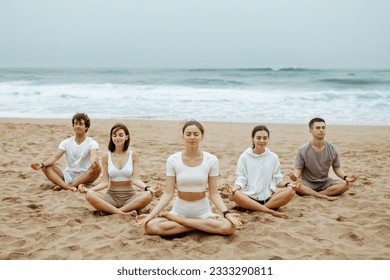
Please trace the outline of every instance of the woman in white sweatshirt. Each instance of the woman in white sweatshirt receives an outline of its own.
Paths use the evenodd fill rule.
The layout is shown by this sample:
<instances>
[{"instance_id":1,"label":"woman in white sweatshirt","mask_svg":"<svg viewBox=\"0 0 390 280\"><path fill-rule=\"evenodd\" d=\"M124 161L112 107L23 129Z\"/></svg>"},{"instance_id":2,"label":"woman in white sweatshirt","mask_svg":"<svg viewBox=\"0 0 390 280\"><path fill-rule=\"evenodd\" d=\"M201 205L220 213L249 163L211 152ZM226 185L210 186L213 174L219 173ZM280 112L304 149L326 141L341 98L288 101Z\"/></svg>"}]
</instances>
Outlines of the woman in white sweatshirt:
<instances>
[{"instance_id":1,"label":"woman in white sweatshirt","mask_svg":"<svg viewBox=\"0 0 390 280\"><path fill-rule=\"evenodd\" d=\"M259 125L254 128L252 132L252 141L253 145L244 151L239 158L236 169L236 180L234 186L227 189L231 194L231 199L237 203L242 208L268 213L280 218L288 218L285 214L272 210L278 208L288 203L294 197L296 188L299 188L301 182L283 182L283 177L281 173L279 160L277 155L271 151L266 147L268 143L270 134L267 126Z\"/></svg>"}]
</instances>

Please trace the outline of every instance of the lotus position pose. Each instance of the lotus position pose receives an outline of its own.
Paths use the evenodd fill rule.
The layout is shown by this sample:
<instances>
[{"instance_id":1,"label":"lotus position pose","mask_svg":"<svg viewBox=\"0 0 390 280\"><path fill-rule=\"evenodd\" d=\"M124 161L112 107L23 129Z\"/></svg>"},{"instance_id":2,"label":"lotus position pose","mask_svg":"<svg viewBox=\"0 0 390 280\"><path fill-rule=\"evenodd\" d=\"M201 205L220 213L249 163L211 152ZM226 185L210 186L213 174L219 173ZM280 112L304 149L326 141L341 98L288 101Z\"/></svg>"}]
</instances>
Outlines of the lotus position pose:
<instances>
[{"instance_id":1,"label":"lotus position pose","mask_svg":"<svg viewBox=\"0 0 390 280\"><path fill-rule=\"evenodd\" d=\"M130 144L130 136L128 128L125 125L118 123L111 128L109 145L108 146L109 152L102 157L103 171L103 178L101 183L90 189L86 189L82 184L78 190L82 193L86 193L86 199L95 208L109 214L134 214L130 212L134 210L138 211L148 205L152 200L154 195L158 195L161 191L160 187L154 188L148 186L138 178L139 157L137 153L128 149ZM133 186L134 185L146 191L138 196ZM107 188L106 194L98 191L101 190Z\"/></svg>"},{"instance_id":2,"label":"lotus position pose","mask_svg":"<svg viewBox=\"0 0 390 280\"><path fill-rule=\"evenodd\" d=\"M216 234L225 235L231 235L241 223L237 214L230 213L224 203L217 189L217 181L219 174L219 164L217 158L213 155L200 149L200 144L203 138L204 132L203 126L198 121L189 121L184 124L182 131L185 146L184 150L169 156L166 165L167 185L164 193L159 202L149 215L136 223L137 226L145 226L145 230L147 234L164 236L175 235L195 230ZM170 201L174 197L175 187L179 193L174 201L172 210L167 213L161 213L157 218L156 216ZM210 203L206 195L207 186L208 188L210 197L215 206L223 213L223 217L214 214L211 210Z\"/></svg>"},{"instance_id":3,"label":"lotus position pose","mask_svg":"<svg viewBox=\"0 0 390 280\"><path fill-rule=\"evenodd\" d=\"M295 195L295 190L300 188L300 182L283 182L283 177L281 173L279 160L277 155L266 148L269 141L270 133L266 126L260 125L254 128L252 132L252 147L247 148L241 155L238 161L236 169L236 180L233 187L225 186L231 194L231 200L235 201L242 208L268 213L280 218L286 218L288 217L284 214L274 210L288 203Z\"/></svg>"},{"instance_id":4,"label":"lotus position pose","mask_svg":"<svg viewBox=\"0 0 390 280\"><path fill-rule=\"evenodd\" d=\"M312 140L299 148L296 157L294 171L290 174L290 178L294 181L300 179L303 185L296 192L301 195L311 195L320 198L324 198L330 200L338 199L335 196L343 193L350 189L351 184L357 179L356 175L347 175L341 167L338 150L335 145L325 141L326 127L325 121L321 118L314 118L309 123L309 131L312 136ZM329 170L332 166L334 173L343 180L337 180L329 177Z\"/></svg>"},{"instance_id":5,"label":"lotus position pose","mask_svg":"<svg viewBox=\"0 0 390 280\"><path fill-rule=\"evenodd\" d=\"M62 141L59 146L58 150L44 161L32 163L31 166L35 171L41 169L48 179L56 185L53 189L58 190L64 189L77 192L77 189L80 184L87 183L92 183L99 177L101 170L98 155L98 143L91 138L86 136L86 134L90 126L90 120L87 114L81 113L77 113L72 118L72 124L75 134L76 135ZM65 154L66 156L67 164L65 169L62 170L54 164Z\"/></svg>"}]
</instances>

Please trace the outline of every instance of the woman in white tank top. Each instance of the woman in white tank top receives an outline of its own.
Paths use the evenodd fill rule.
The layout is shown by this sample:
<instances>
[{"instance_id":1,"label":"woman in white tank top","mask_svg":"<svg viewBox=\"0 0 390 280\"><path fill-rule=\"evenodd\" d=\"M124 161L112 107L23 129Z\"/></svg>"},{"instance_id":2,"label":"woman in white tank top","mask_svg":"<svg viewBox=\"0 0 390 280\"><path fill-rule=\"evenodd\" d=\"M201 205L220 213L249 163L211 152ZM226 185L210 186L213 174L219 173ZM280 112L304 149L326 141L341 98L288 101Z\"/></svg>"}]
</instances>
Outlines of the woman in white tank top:
<instances>
[{"instance_id":1,"label":"woman in white tank top","mask_svg":"<svg viewBox=\"0 0 390 280\"><path fill-rule=\"evenodd\" d=\"M184 151L173 154L168 158L167 165L167 183L165 191L159 202L149 215L135 224L138 226L145 226L145 230L147 234L164 236L175 235L195 230L224 235L229 235L234 233L237 226L241 225L238 216L230 212L225 205L218 191L217 181L219 174L218 160L215 156L200 150L200 143L203 137L204 129L202 125L195 121L188 121L183 128L183 139L185 142L185 147ZM174 202L172 210L168 213L161 213L159 217L155 217L170 201L173 197L176 187L178 194ZM206 188L208 187L210 197L215 206L223 213L223 217L213 214L211 210L209 201L206 195Z\"/></svg>"},{"instance_id":2,"label":"woman in white tank top","mask_svg":"<svg viewBox=\"0 0 390 280\"><path fill-rule=\"evenodd\" d=\"M130 214L134 210L139 211L149 204L152 200L154 195L158 195L161 191L160 187L154 188L148 186L138 178L138 173L139 157L136 152L128 150L130 142L130 137L128 129L125 125L118 123L112 127L110 134L110 141L108 146L109 152L102 157L103 173L103 178L101 183L90 189L82 188L82 192L85 192L87 201L95 208L106 213L115 214ZM146 192L137 195L134 185ZM107 188L105 194L98 191Z\"/></svg>"}]
</instances>

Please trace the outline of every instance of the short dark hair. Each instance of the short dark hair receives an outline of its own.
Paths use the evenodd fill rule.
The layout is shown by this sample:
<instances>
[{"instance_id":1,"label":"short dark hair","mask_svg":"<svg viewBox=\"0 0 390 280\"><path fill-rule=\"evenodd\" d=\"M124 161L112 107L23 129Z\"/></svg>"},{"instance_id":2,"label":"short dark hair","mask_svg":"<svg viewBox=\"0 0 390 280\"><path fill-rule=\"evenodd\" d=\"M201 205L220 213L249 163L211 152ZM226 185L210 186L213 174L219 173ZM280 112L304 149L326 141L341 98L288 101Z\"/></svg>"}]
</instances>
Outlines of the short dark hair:
<instances>
[{"instance_id":1,"label":"short dark hair","mask_svg":"<svg viewBox=\"0 0 390 280\"><path fill-rule=\"evenodd\" d=\"M127 140L125 142L123 149L123 151L127 151L128 148L130 143L130 134L128 129L124 124L118 123L111 128L110 134L110 138L108 146L109 151L114 152L116 147L112 139L112 134L117 131L121 129L123 129L126 135L129 136Z\"/></svg>"},{"instance_id":2,"label":"short dark hair","mask_svg":"<svg viewBox=\"0 0 390 280\"><path fill-rule=\"evenodd\" d=\"M76 113L72 118L72 126L74 126L74 123L83 120L86 127L87 128L86 131L87 132L90 126L90 119L87 114L83 113Z\"/></svg>"},{"instance_id":3,"label":"short dark hair","mask_svg":"<svg viewBox=\"0 0 390 280\"><path fill-rule=\"evenodd\" d=\"M191 121L186 121L184 125L183 124L182 133L184 134L185 129L189 126L194 125L200 130L202 135L204 135L204 128L198 121L194 120L189 120Z\"/></svg>"},{"instance_id":4,"label":"short dark hair","mask_svg":"<svg viewBox=\"0 0 390 280\"><path fill-rule=\"evenodd\" d=\"M259 131L266 131L268 135L269 138L270 134L270 133L268 129L265 125L259 125L255 127L254 128L252 131L252 139L254 138L256 133ZM253 142L253 144L253 149L255 146Z\"/></svg>"},{"instance_id":5,"label":"short dark hair","mask_svg":"<svg viewBox=\"0 0 390 280\"><path fill-rule=\"evenodd\" d=\"M317 117L315 119L314 117L311 121L310 119L309 126L309 128L312 129L315 122L324 122L325 124L325 120L321 118Z\"/></svg>"}]
</instances>

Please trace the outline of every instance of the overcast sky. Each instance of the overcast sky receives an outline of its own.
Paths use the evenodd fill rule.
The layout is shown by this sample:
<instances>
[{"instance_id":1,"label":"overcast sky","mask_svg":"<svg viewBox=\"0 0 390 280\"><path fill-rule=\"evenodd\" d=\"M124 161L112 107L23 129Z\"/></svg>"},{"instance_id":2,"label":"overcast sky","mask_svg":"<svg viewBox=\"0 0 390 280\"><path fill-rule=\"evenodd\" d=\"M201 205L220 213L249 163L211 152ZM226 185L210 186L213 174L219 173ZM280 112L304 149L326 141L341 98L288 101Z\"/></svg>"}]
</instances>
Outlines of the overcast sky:
<instances>
[{"instance_id":1,"label":"overcast sky","mask_svg":"<svg viewBox=\"0 0 390 280\"><path fill-rule=\"evenodd\" d=\"M0 67L188 67L222 68L249 67L365 68L390 68L390 0L195 0L26 0L0 0Z\"/></svg>"}]
</instances>

